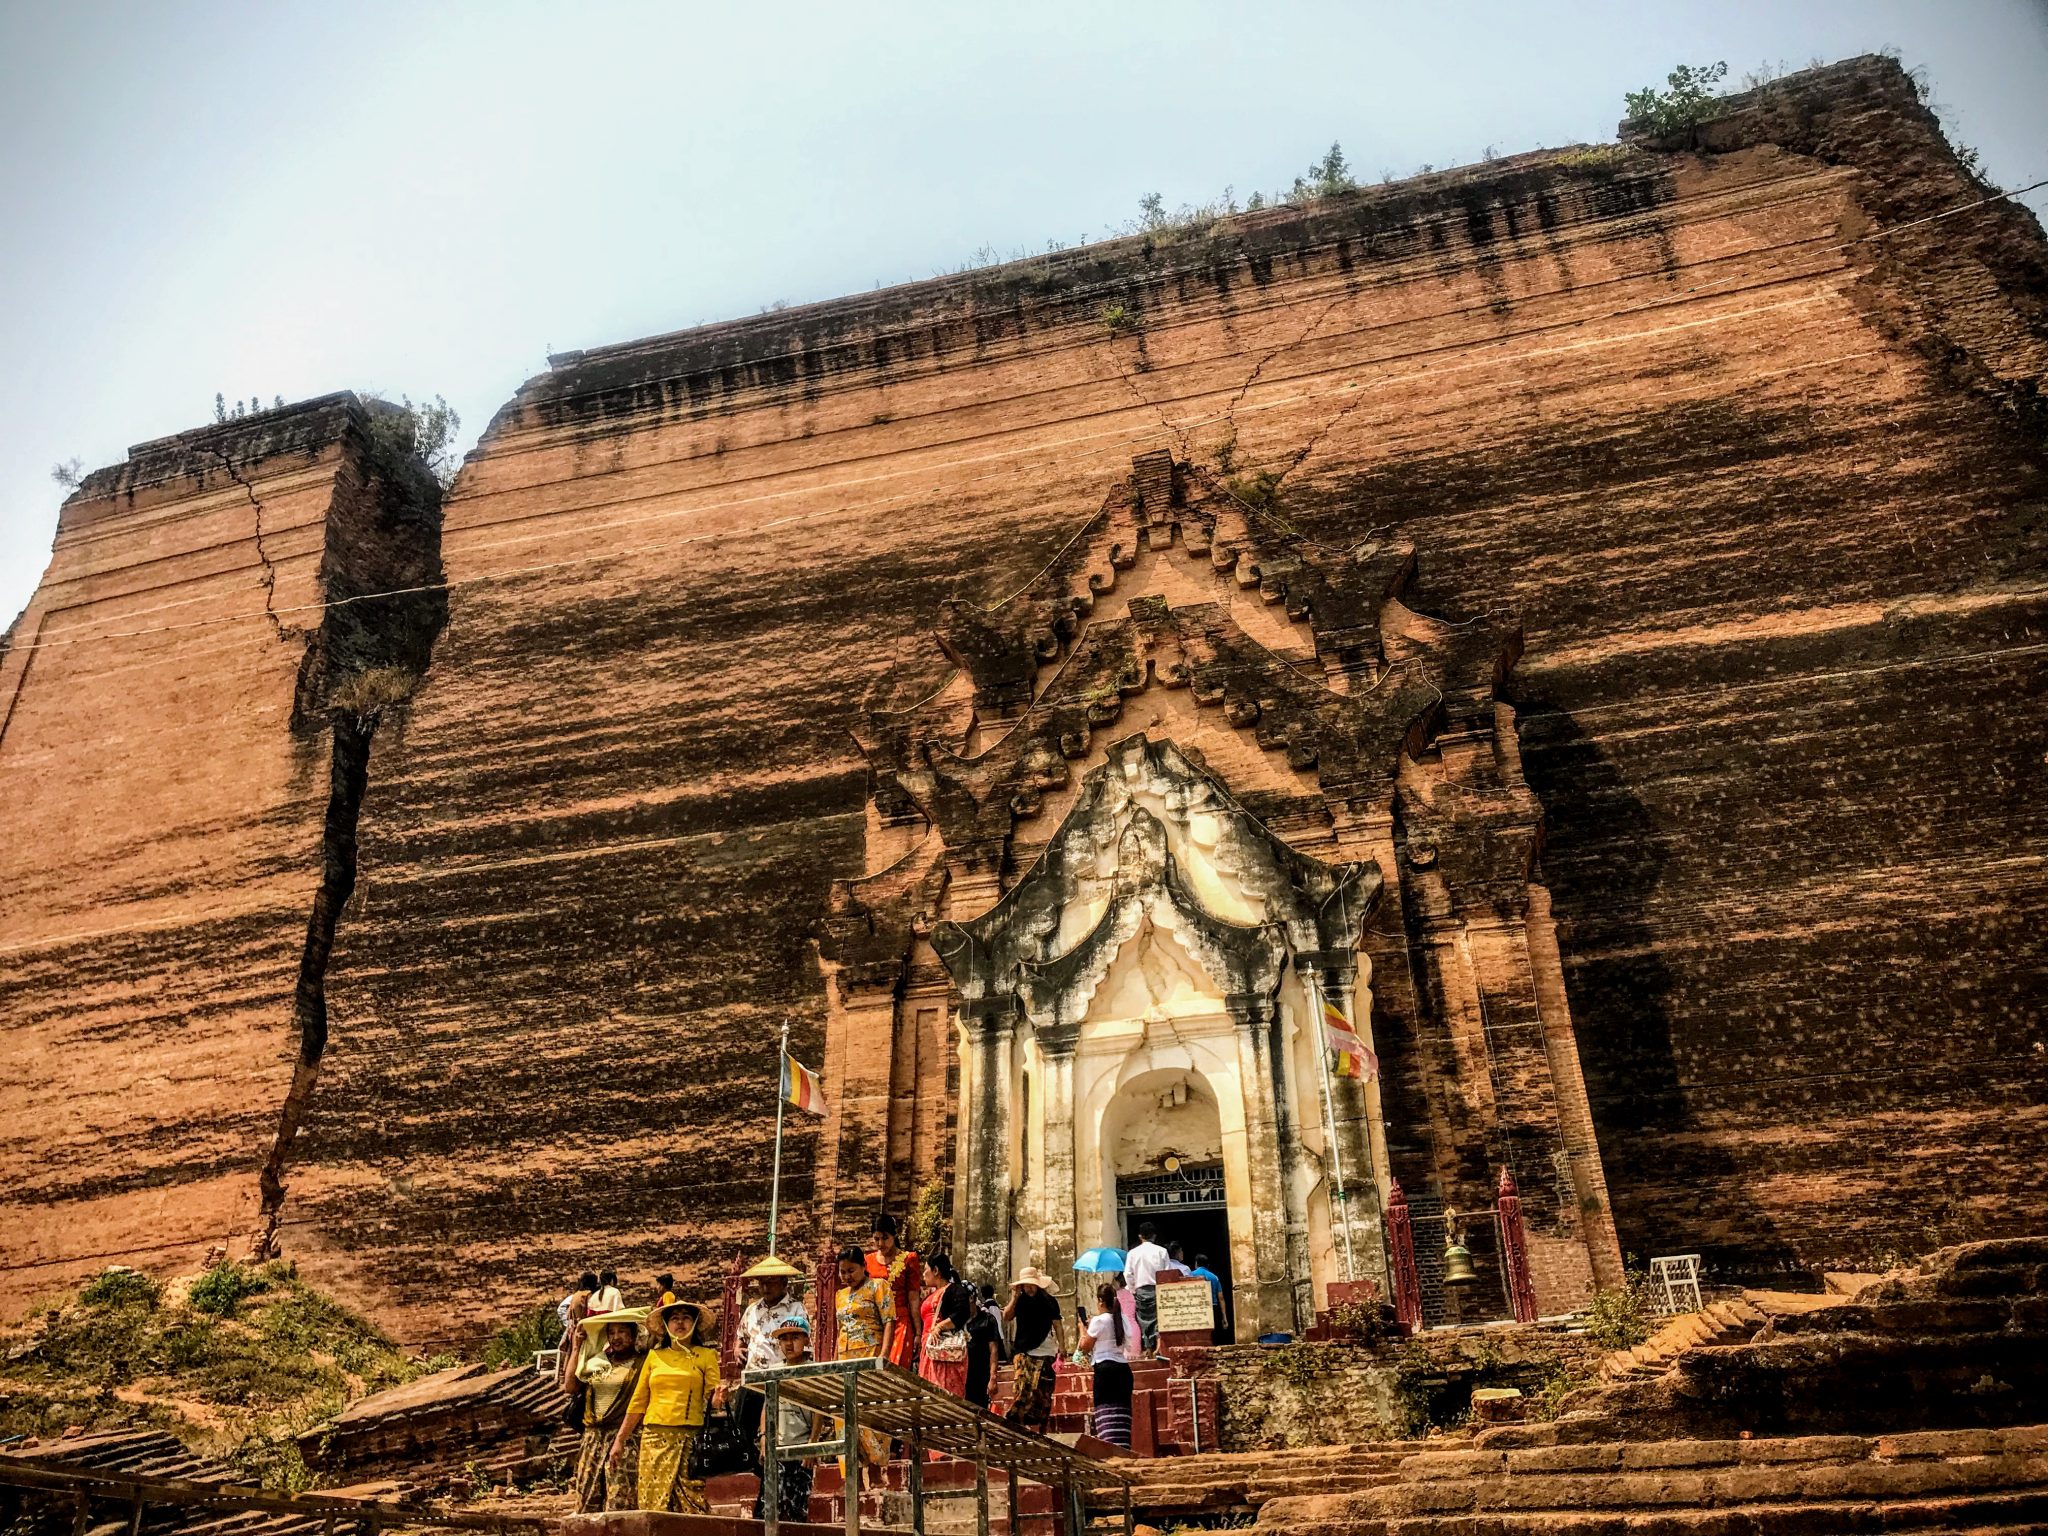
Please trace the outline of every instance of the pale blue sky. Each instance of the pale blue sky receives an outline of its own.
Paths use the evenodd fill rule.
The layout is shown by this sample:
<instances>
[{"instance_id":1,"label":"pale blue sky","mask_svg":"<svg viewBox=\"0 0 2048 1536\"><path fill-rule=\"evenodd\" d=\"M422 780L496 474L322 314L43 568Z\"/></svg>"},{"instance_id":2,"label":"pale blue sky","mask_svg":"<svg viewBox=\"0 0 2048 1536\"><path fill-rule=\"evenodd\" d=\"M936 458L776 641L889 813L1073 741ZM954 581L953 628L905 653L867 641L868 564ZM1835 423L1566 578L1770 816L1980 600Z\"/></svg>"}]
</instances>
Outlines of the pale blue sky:
<instances>
[{"instance_id":1,"label":"pale blue sky","mask_svg":"<svg viewBox=\"0 0 2048 1536\"><path fill-rule=\"evenodd\" d=\"M1468 5L1235 3L945 5L267 3L0 3L0 561L0 625L24 604L46 561L61 494L48 468L75 455L89 468L121 460L129 444L208 421L215 392L295 399L342 387L447 397L463 414L465 447L550 349L590 346L933 274L976 252L1098 237L1154 189L1171 204L1283 185L1337 138L1363 180L1545 145L1611 139L1625 90L1658 82L1677 61L1804 64L1888 47L1929 70L1951 129L2007 187L2048 176L2048 0L1906 0Z\"/></svg>"}]
</instances>

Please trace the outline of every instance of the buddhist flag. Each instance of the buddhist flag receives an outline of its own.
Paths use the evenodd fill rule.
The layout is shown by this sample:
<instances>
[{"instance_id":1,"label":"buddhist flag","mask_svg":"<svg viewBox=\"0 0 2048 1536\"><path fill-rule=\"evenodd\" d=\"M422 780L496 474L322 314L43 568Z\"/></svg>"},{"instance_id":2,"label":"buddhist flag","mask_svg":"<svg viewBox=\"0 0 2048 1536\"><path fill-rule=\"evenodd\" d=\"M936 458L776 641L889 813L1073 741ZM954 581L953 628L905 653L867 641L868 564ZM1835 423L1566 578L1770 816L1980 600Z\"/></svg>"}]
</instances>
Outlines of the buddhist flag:
<instances>
[{"instance_id":1,"label":"buddhist flag","mask_svg":"<svg viewBox=\"0 0 2048 1536\"><path fill-rule=\"evenodd\" d=\"M781 1094L788 1103L810 1114L821 1116L827 1113L825 1099L817 1076L785 1052L782 1056Z\"/></svg>"},{"instance_id":2,"label":"buddhist flag","mask_svg":"<svg viewBox=\"0 0 2048 1536\"><path fill-rule=\"evenodd\" d=\"M1364 1043L1337 1002L1325 997L1323 1005L1327 1045L1331 1055L1330 1068L1333 1076L1364 1081L1376 1079L1380 1073L1376 1056Z\"/></svg>"}]
</instances>

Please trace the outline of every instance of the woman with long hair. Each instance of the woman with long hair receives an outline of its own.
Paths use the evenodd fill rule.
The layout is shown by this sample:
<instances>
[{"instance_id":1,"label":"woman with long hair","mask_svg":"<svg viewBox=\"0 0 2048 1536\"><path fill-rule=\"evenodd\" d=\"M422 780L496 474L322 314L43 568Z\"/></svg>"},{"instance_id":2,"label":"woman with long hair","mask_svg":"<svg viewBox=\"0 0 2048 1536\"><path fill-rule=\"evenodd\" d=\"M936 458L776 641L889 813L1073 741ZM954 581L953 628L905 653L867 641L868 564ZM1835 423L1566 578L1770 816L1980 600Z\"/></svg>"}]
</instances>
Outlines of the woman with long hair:
<instances>
[{"instance_id":1,"label":"woman with long hair","mask_svg":"<svg viewBox=\"0 0 2048 1536\"><path fill-rule=\"evenodd\" d=\"M1104 1282L1097 1287L1097 1313L1088 1320L1086 1331L1090 1342L1093 1376L1093 1432L1097 1438L1111 1445L1127 1448L1131 1445L1133 1374L1127 1359L1127 1337L1125 1320L1115 1285Z\"/></svg>"},{"instance_id":2,"label":"woman with long hair","mask_svg":"<svg viewBox=\"0 0 2048 1536\"><path fill-rule=\"evenodd\" d=\"M931 1256L924 1269L927 1286L920 1310L922 1344L917 1374L955 1396L964 1396L968 1371L968 1341L965 1329L975 1305L970 1289L959 1280L948 1255L940 1252Z\"/></svg>"}]
</instances>

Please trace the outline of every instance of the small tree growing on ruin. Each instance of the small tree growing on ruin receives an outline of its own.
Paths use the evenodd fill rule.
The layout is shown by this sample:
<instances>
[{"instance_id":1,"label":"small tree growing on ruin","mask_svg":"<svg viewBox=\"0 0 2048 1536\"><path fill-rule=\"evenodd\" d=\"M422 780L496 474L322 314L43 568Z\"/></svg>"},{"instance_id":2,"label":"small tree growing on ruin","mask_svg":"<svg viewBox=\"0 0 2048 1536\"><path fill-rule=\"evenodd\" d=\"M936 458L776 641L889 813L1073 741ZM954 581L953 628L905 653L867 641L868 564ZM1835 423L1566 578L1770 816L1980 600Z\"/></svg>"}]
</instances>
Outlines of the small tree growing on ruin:
<instances>
[{"instance_id":1,"label":"small tree growing on ruin","mask_svg":"<svg viewBox=\"0 0 2048 1536\"><path fill-rule=\"evenodd\" d=\"M1298 201L1314 198L1326 198L1353 188L1356 184L1350 173L1347 160L1339 142L1333 141L1321 160L1310 166L1305 176L1295 178L1292 190L1294 198Z\"/></svg>"},{"instance_id":2,"label":"small tree growing on ruin","mask_svg":"<svg viewBox=\"0 0 2048 1536\"><path fill-rule=\"evenodd\" d=\"M1653 134L1660 135L1689 129L1713 115L1718 92L1714 89L1727 73L1725 60L1699 66L1679 65L1667 77L1667 89L1646 88L1625 93L1625 108L1631 121Z\"/></svg>"},{"instance_id":3,"label":"small tree growing on ruin","mask_svg":"<svg viewBox=\"0 0 2048 1536\"><path fill-rule=\"evenodd\" d=\"M401 396L396 410L373 411L370 429L381 445L400 456L415 454L425 462L444 492L451 486L458 467L452 448L460 426L460 416L439 394L416 405L407 396ZM365 392L365 399L382 400L381 395Z\"/></svg>"},{"instance_id":4,"label":"small tree growing on ruin","mask_svg":"<svg viewBox=\"0 0 2048 1536\"><path fill-rule=\"evenodd\" d=\"M230 404L225 398L223 393L216 391L214 403L214 421L218 424L241 420L248 416L260 414L265 408L259 396L251 396L247 402L238 399ZM271 410L282 409L285 403L281 394L274 394Z\"/></svg>"}]
</instances>

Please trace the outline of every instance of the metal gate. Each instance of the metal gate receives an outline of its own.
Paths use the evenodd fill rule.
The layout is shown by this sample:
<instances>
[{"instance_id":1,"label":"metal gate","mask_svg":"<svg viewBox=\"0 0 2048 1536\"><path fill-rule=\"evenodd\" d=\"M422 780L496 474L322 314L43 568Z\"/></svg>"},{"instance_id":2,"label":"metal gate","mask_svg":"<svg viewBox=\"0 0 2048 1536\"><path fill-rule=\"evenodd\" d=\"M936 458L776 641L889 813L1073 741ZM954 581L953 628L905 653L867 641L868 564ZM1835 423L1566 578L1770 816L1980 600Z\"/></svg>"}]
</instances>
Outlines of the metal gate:
<instances>
[{"instance_id":1,"label":"metal gate","mask_svg":"<svg viewBox=\"0 0 2048 1536\"><path fill-rule=\"evenodd\" d=\"M1201 1167L1184 1167L1175 1172L1116 1179L1119 1212L1150 1209L1225 1208L1224 1167L1217 1163Z\"/></svg>"}]
</instances>

